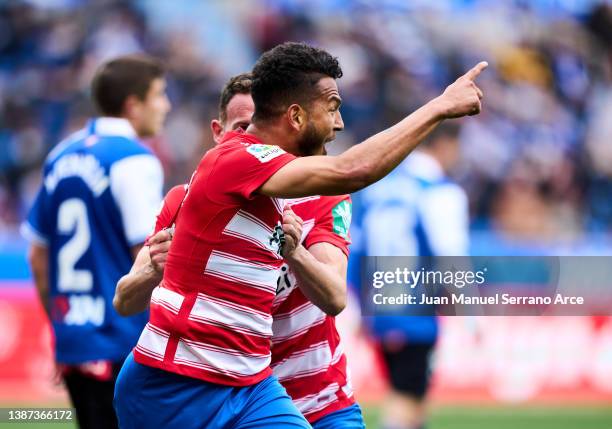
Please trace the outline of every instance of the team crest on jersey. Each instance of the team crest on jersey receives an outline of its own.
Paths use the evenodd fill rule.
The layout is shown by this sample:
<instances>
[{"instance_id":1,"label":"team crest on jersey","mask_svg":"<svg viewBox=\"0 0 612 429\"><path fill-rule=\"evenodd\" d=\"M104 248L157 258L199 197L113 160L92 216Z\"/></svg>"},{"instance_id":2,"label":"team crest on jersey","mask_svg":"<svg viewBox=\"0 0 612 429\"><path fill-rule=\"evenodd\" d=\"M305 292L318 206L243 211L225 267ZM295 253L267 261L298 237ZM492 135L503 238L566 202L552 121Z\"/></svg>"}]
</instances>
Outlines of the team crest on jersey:
<instances>
[{"instance_id":1,"label":"team crest on jersey","mask_svg":"<svg viewBox=\"0 0 612 429\"><path fill-rule=\"evenodd\" d=\"M252 144L246 148L247 152L257 158L260 162L265 163L277 157L282 155L286 152L278 146L273 145L257 144Z\"/></svg>"},{"instance_id":2,"label":"team crest on jersey","mask_svg":"<svg viewBox=\"0 0 612 429\"><path fill-rule=\"evenodd\" d=\"M283 246L285 242L285 237L284 232L280 223L280 222L275 226L274 230L269 239L270 246L274 248L279 255L281 254Z\"/></svg>"},{"instance_id":3,"label":"team crest on jersey","mask_svg":"<svg viewBox=\"0 0 612 429\"><path fill-rule=\"evenodd\" d=\"M336 205L332 210L333 224L333 231L344 239L348 240L349 229L350 227L352 215L352 209L351 204L348 200L343 200Z\"/></svg>"}]
</instances>

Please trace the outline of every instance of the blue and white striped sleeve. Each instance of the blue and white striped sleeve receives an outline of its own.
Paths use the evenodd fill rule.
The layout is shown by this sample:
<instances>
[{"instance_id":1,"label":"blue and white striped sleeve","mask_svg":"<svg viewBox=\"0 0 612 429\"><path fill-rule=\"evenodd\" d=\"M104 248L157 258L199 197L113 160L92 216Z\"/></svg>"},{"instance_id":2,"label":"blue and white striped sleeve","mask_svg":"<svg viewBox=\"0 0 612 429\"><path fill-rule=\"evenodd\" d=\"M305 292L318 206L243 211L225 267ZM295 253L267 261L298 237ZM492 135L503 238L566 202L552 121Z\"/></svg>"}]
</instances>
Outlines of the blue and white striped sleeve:
<instances>
[{"instance_id":1,"label":"blue and white striped sleeve","mask_svg":"<svg viewBox=\"0 0 612 429\"><path fill-rule=\"evenodd\" d=\"M110 175L111 191L120 211L127 241L131 245L141 244L153 230L157 213L162 202L163 170L159 160L151 154L139 154L124 158L116 162L111 166Z\"/></svg>"}]
</instances>

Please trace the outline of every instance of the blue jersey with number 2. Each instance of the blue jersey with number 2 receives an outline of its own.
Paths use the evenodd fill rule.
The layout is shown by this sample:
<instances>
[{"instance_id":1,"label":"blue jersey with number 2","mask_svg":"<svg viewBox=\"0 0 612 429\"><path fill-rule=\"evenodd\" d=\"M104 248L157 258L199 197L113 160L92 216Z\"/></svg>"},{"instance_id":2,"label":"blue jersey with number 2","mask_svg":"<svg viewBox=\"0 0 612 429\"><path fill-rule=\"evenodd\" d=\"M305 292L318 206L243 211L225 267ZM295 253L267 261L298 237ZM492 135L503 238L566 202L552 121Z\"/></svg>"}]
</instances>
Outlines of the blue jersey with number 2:
<instances>
[{"instance_id":1,"label":"blue jersey with number 2","mask_svg":"<svg viewBox=\"0 0 612 429\"><path fill-rule=\"evenodd\" d=\"M55 335L57 361L72 364L104 359L116 361L125 358L137 341L139 335L148 318L146 313L127 318L119 316L111 305L117 281L130 270L132 263L131 247L142 243L151 229L161 198L161 183L163 179L159 162L146 147L139 142L128 123L119 119L103 118L90 122L87 128L75 134L60 144L49 156L44 167L42 184L23 230L31 240L47 247L49 254L49 311Z\"/></svg>"}]
</instances>

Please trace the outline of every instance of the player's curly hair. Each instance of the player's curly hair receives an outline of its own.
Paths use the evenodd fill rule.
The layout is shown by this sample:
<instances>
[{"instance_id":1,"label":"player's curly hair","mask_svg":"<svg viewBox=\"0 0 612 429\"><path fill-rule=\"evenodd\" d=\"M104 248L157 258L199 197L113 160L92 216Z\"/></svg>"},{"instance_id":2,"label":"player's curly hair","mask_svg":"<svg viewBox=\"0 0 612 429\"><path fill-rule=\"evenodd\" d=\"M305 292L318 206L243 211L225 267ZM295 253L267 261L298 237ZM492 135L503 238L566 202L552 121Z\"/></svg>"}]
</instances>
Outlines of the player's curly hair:
<instances>
[{"instance_id":1,"label":"player's curly hair","mask_svg":"<svg viewBox=\"0 0 612 429\"><path fill-rule=\"evenodd\" d=\"M320 79L327 76L336 79L340 78L343 74L337 58L322 49L316 48L304 43L287 42L273 48L261 55L254 67L252 73L253 82L251 90L255 108L253 121L264 121L281 114L292 104L296 103L306 107L316 96L315 86Z\"/></svg>"}]
</instances>

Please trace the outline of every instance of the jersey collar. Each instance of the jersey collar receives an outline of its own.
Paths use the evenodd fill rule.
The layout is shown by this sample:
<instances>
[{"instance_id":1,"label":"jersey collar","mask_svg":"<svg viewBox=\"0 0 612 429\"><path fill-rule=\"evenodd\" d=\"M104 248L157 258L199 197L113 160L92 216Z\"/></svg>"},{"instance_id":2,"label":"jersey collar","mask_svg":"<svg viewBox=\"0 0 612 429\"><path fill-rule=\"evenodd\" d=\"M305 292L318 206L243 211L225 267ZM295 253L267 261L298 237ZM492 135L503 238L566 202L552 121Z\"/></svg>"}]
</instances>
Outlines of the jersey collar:
<instances>
[{"instance_id":1,"label":"jersey collar","mask_svg":"<svg viewBox=\"0 0 612 429\"><path fill-rule=\"evenodd\" d=\"M260 144L262 143L258 138L253 135L247 133L242 129L234 131L228 131L221 140L219 144L223 144L238 139L241 141L245 141L252 144Z\"/></svg>"},{"instance_id":2,"label":"jersey collar","mask_svg":"<svg viewBox=\"0 0 612 429\"><path fill-rule=\"evenodd\" d=\"M102 117L98 118L92 119L88 122L87 128L89 135L108 136L115 136L131 138L136 138L137 134L129 121L123 118L107 117Z\"/></svg>"}]
</instances>

